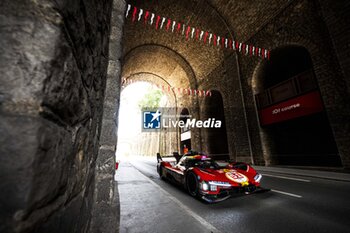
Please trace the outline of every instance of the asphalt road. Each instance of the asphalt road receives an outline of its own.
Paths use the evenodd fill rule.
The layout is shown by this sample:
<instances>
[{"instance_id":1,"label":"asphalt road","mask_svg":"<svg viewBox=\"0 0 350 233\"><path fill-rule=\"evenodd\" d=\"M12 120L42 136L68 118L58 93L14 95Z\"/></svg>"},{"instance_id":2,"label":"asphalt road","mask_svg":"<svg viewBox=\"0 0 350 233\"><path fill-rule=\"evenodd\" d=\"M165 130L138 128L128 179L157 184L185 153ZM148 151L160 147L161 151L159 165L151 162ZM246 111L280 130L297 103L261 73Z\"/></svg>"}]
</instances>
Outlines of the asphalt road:
<instances>
[{"instance_id":1,"label":"asphalt road","mask_svg":"<svg viewBox=\"0 0 350 233\"><path fill-rule=\"evenodd\" d=\"M264 188L271 189L271 191L247 195L239 195L219 203L211 204L207 204L193 198L187 194L185 190L171 183L160 180L156 171L156 158L152 159L132 160L131 163L134 167L179 201L219 230L223 232L235 232L264 233L268 232L277 233L313 233L329 232L334 233L345 233L350 232L350 202L349 198L350 188L350 182L329 180L327 179L311 178L293 175L283 175L264 171L261 183Z\"/></svg>"}]
</instances>

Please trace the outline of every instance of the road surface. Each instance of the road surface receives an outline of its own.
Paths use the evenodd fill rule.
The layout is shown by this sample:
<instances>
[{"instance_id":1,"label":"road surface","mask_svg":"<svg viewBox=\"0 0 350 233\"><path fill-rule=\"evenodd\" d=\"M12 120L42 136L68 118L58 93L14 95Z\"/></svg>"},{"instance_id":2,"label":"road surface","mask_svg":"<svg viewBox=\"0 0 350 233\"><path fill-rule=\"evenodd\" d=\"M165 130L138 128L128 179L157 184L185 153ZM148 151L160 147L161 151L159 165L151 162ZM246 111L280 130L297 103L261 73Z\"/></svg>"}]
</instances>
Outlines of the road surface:
<instances>
[{"instance_id":1,"label":"road surface","mask_svg":"<svg viewBox=\"0 0 350 233\"><path fill-rule=\"evenodd\" d=\"M276 233L320 233L324 232L337 233L343 233L350 232L350 203L349 199L350 189L350 182L316 178L311 178L307 176L284 174L266 171L261 171L263 178L261 182L262 187L272 190L267 192L241 196L239 195L219 203L211 204L207 204L193 198L182 188L160 179L156 171L156 158L146 159L131 159L130 164L154 183L159 189L163 190L175 200L189 210L188 212L222 232L255 233L263 233L267 232ZM159 221L173 221L170 219L162 219Z\"/></svg>"}]
</instances>

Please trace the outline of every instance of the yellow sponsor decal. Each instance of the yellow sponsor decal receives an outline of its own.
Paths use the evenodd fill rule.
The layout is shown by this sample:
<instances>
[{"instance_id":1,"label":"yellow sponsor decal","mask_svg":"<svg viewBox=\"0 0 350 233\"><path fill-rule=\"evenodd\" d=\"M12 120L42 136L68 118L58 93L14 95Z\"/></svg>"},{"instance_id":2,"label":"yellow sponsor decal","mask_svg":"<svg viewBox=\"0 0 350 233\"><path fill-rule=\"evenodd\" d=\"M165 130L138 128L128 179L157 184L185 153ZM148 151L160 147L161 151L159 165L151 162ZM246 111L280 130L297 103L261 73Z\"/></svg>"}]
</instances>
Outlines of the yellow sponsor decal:
<instances>
[{"instance_id":1,"label":"yellow sponsor decal","mask_svg":"<svg viewBox=\"0 0 350 233\"><path fill-rule=\"evenodd\" d=\"M232 170L229 170L231 171L225 173L226 177L231 180L237 183L239 183L243 186L245 186L249 185L249 181L248 178L244 175L236 171Z\"/></svg>"},{"instance_id":2,"label":"yellow sponsor decal","mask_svg":"<svg viewBox=\"0 0 350 233\"><path fill-rule=\"evenodd\" d=\"M249 182L247 181L240 184L243 186L244 188L244 186L248 186L249 184Z\"/></svg>"}]
</instances>

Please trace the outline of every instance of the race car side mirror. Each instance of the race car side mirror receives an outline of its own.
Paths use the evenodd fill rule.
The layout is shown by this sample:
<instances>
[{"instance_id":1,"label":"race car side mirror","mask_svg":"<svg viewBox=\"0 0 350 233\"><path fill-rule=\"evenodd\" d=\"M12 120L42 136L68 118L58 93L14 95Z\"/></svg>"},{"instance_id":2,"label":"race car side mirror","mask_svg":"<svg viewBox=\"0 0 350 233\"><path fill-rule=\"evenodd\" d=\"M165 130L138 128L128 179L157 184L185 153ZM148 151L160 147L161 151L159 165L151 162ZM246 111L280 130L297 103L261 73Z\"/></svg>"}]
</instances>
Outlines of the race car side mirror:
<instances>
[{"instance_id":1,"label":"race car side mirror","mask_svg":"<svg viewBox=\"0 0 350 233\"><path fill-rule=\"evenodd\" d=\"M162 159L159 152L158 154L157 152L157 162L161 162L162 160Z\"/></svg>"},{"instance_id":2,"label":"race car side mirror","mask_svg":"<svg viewBox=\"0 0 350 233\"><path fill-rule=\"evenodd\" d=\"M176 161L177 164L181 158L181 157L178 152L173 152L173 156L175 157Z\"/></svg>"}]
</instances>

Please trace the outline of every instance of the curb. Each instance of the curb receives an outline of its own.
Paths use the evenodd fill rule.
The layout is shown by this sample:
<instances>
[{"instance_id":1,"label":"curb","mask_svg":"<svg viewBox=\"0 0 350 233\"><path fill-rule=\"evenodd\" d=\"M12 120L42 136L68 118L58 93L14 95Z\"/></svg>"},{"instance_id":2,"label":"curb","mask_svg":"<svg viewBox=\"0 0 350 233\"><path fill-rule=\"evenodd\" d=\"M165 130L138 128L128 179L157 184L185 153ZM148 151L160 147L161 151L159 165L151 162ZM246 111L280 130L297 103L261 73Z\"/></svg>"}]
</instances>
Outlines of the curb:
<instances>
[{"instance_id":1,"label":"curb","mask_svg":"<svg viewBox=\"0 0 350 233\"><path fill-rule=\"evenodd\" d=\"M337 181L350 182L350 174L348 173L337 172L327 171L312 170L304 169L294 169L290 168L274 167L254 166L253 166L255 169L259 171L270 172L281 174L296 175L296 176L307 177L318 178Z\"/></svg>"}]
</instances>

